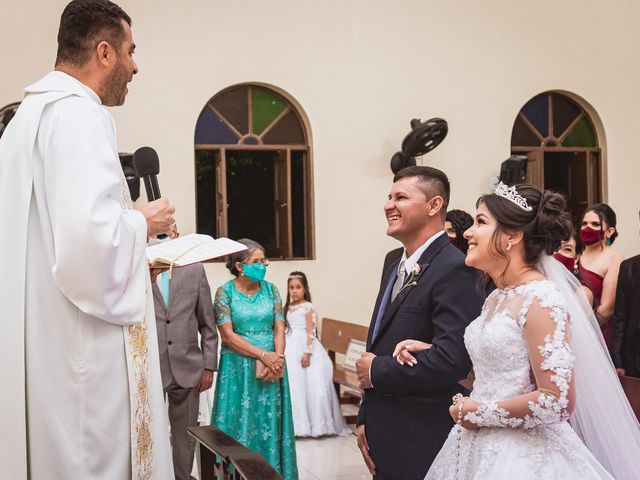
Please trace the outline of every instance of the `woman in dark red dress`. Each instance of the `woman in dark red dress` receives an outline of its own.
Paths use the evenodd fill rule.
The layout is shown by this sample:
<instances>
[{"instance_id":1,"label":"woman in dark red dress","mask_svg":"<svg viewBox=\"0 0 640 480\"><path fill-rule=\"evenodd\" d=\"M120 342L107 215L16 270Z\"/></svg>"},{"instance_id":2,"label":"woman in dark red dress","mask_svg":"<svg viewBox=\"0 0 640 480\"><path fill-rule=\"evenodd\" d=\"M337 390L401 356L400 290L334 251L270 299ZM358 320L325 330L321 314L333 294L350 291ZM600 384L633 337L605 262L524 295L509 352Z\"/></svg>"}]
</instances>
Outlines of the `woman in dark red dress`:
<instances>
[{"instance_id":1,"label":"woman in dark red dress","mask_svg":"<svg viewBox=\"0 0 640 480\"><path fill-rule=\"evenodd\" d=\"M616 227L616 214L607 204L594 204L586 210L583 216L580 233L580 238L585 248L580 258L578 268L579 274L593 294L593 303L594 311L602 330L603 335L608 347L611 348L613 336L613 315L619 266L624 257L611 247L618 234Z\"/></svg>"}]
</instances>

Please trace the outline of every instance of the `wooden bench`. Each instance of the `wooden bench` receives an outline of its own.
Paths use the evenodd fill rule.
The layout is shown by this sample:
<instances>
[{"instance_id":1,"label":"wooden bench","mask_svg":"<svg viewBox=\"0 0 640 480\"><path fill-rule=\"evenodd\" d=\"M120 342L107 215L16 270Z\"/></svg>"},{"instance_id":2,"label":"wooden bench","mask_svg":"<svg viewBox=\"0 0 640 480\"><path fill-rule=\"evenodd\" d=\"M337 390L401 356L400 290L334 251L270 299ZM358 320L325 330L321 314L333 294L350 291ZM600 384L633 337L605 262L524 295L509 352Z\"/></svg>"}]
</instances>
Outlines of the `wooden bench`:
<instances>
[{"instance_id":1,"label":"wooden bench","mask_svg":"<svg viewBox=\"0 0 640 480\"><path fill-rule=\"evenodd\" d=\"M336 364L336 353L345 354L351 339L367 342L368 328L362 325L358 325L328 318L322 318L321 342L328 352L333 364L333 381L341 404L352 403L359 403L362 397L362 390L360 389L358 379L355 371L344 368L341 364ZM355 415L346 415L345 420L349 423L355 423L357 418ZM343 394L341 391L341 386L347 387L351 390Z\"/></svg>"},{"instance_id":2,"label":"wooden bench","mask_svg":"<svg viewBox=\"0 0 640 480\"><path fill-rule=\"evenodd\" d=\"M640 422L640 378L620 375L619 377L624 391L635 414Z\"/></svg>"}]
</instances>

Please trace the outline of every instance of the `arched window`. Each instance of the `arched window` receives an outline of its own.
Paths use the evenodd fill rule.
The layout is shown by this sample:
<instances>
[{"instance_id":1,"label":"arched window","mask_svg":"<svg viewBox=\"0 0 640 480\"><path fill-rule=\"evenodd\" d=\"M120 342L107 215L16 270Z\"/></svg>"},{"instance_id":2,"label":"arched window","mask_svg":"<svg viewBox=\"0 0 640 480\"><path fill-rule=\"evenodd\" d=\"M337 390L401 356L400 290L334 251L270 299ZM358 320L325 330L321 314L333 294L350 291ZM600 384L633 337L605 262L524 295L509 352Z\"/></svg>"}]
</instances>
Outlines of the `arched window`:
<instances>
[{"instance_id":1,"label":"arched window","mask_svg":"<svg viewBox=\"0 0 640 480\"><path fill-rule=\"evenodd\" d=\"M558 92L545 92L529 100L520 111L514 123L511 138L511 153L528 156L527 181L540 187L561 192L567 196L573 219L577 222L587 206L602 201L602 153L594 121L585 108L568 95Z\"/></svg>"},{"instance_id":2,"label":"arched window","mask_svg":"<svg viewBox=\"0 0 640 480\"><path fill-rule=\"evenodd\" d=\"M235 239L246 237L261 242L270 258L312 258L312 211L311 170L309 136L302 114L283 94L263 85L243 84L225 89L210 99L201 112L195 130L196 193L197 201L197 231L216 236L225 236Z\"/></svg>"}]
</instances>

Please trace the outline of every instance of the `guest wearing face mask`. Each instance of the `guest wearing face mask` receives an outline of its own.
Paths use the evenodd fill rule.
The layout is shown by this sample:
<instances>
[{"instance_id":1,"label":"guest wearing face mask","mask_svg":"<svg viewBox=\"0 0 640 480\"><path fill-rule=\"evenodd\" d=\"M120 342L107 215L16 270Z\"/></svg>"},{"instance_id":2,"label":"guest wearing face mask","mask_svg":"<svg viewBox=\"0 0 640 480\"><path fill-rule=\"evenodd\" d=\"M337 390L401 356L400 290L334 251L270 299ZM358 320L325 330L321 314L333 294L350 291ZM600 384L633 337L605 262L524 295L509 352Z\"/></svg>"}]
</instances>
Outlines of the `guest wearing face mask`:
<instances>
[{"instance_id":1,"label":"guest wearing face mask","mask_svg":"<svg viewBox=\"0 0 640 480\"><path fill-rule=\"evenodd\" d=\"M614 310L618 273L623 256L611 247L618 234L616 227L616 213L606 204L602 203L593 205L586 210L583 216L580 233L580 239L585 248L578 261L578 272L588 287L593 293L593 302L594 312L599 323L607 346L612 349L614 327L612 319Z\"/></svg>"},{"instance_id":2,"label":"guest wearing face mask","mask_svg":"<svg viewBox=\"0 0 640 480\"><path fill-rule=\"evenodd\" d=\"M576 242L575 233L572 233L571 237L567 240L562 242L559 250L553 254L554 258L564 265L564 266L576 276L582 285L584 291L590 304L593 306L593 294L579 274L578 271L579 249Z\"/></svg>"},{"instance_id":3,"label":"guest wearing face mask","mask_svg":"<svg viewBox=\"0 0 640 480\"><path fill-rule=\"evenodd\" d=\"M263 246L251 240L241 239L247 250L229 255L226 266L235 277L218 288L214 302L214 311L222 343L211 423L251 450L259 453L287 480L298 480L293 421L289 385L284 359L286 326L280 294L274 284L264 280L268 263Z\"/></svg>"}]
</instances>

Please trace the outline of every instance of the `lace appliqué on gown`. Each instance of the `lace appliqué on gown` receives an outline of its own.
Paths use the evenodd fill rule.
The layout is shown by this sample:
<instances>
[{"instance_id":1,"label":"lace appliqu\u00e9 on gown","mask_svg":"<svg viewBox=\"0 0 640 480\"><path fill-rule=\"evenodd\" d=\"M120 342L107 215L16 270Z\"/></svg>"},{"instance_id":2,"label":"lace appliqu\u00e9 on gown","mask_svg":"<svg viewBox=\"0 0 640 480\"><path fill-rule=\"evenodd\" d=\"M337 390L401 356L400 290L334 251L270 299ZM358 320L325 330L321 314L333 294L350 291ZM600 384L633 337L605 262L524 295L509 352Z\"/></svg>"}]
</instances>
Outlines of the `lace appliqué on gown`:
<instances>
[{"instance_id":1,"label":"lace appliqu\u00e9 on gown","mask_svg":"<svg viewBox=\"0 0 640 480\"><path fill-rule=\"evenodd\" d=\"M512 288L494 291L487 299L480 316L469 325L465 332L465 343L473 363L475 379L471 398L480 405L476 411L465 416L466 420L479 426L479 430L453 429L425 479L556 479L589 479L612 478L598 463L568 424L574 357L570 348L570 321L564 299L552 282L544 280L531 282ZM536 309L536 324L528 324L525 339L525 325L531 309Z\"/></svg>"}]
</instances>

